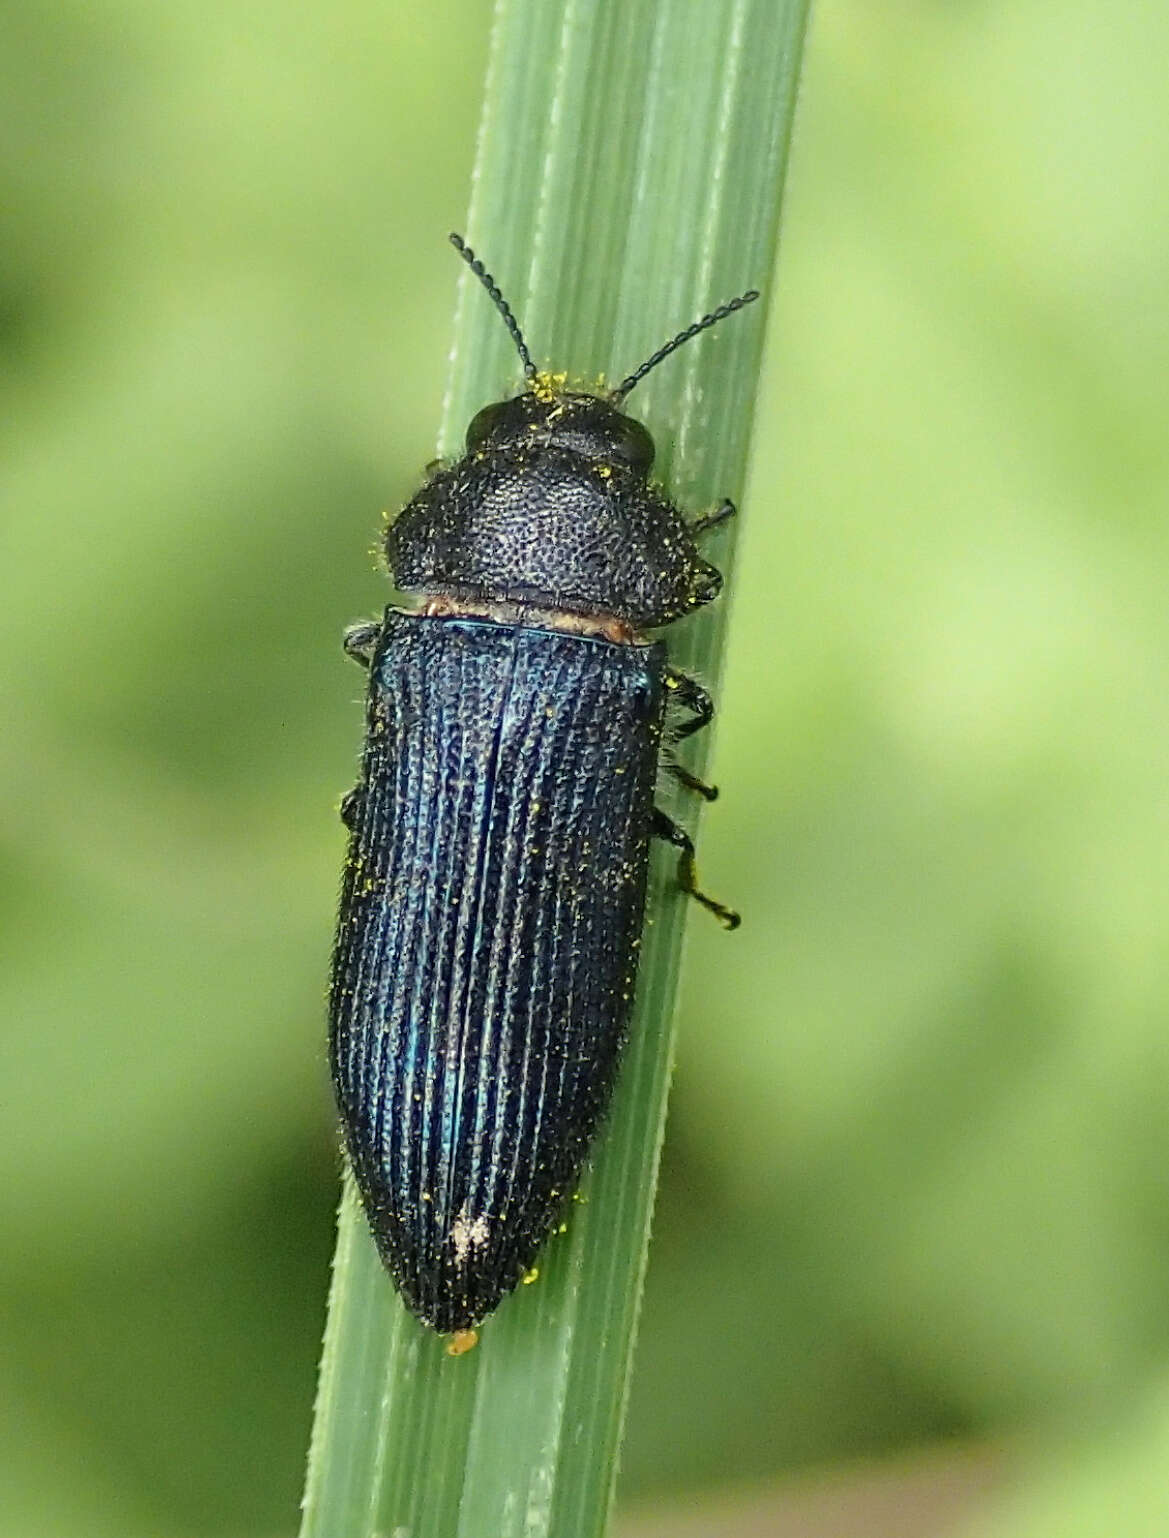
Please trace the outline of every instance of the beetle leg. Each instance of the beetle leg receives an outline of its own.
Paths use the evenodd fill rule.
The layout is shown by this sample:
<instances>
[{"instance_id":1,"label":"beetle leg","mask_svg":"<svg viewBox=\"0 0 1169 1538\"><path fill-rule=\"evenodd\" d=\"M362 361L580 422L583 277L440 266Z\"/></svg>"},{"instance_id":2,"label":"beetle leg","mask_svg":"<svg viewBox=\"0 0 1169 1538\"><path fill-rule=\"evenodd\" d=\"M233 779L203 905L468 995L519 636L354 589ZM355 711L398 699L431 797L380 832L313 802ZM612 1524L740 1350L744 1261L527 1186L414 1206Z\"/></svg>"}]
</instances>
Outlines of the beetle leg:
<instances>
[{"instance_id":1,"label":"beetle leg","mask_svg":"<svg viewBox=\"0 0 1169 1538\"><path fill-rule=\"evenodd\" d=\"M671 670L666 672L664 682L670 699L683 709L689 712L691 718L673 729L675 740L682 740L709 725L715 714L713 701L709 693L694 679L682 673Z\"/></svg>"},{"instance_id":2,"label":"beetle leg","mask_svg":"<svg viewBox=\"0 0 1169 1538\"><path fill-rule=\"evenodd\" d=\"M345 827L351 832L355 831L360 820L361 808L364 786L360 783L342 797L338 808L340 817Z\"/></svg>"},{"instance_id":3,"label":"beetle leg","mask_svg":"<svg viewBox=\"0 0 1169 1538\"><path fill-rule=\"evenodd\" d=\"M692 897L714 914L728 931L737 928L742 920L739 914L703 893L697 885L694 843L686 831L659 808L654 808L652 833L680 850L677 872L678 883L683 892Z\"/></svg>"},{"instance_id":4,"label":"beetle leg","mask_svg":"<svg viewBox=\"0 0 1169 1538\"><path fill-rule=\"evenodd\" d=\"M724 499L722 503L714 510L697 518L690 526L690 533L693 538L700 537L737 515L737 507L728 499Z\"/></svg>"},{"instance_id":5,"label":"beetle leg","mask_svg":"<svg viewBox=\"0 0 1169 1538\"><path fill-rule=\"evenodd\" d=\"M674 741L680 741L707 726L714 717L714 706L710 695L697 681L684 674L671 671L666 674L665 683L671 697L681 708L690 712L690 718L673 729ZM706 783L676 762L670 760L666 767L668 772L685 787L701 795L709 802L718 798L718 788Z\"/></svg>"},{"instance_id":6,"label":"beetle leg","mask_svg":"<svg viewBox=\"0 0 1169 1538\"><path fill-rule=\"evenodd\" d=\"M700 795L709 803L717 799L719 794L718 788L702 780L688 771L683 765L672 762L667 765L667 772L684 787Z\"/></svg>"},{"instance_id":7,"label":"beetle leg","mask_svg":"<svg viewBox=\"0 0 1169 1538\"><path fill-rule=\"evenodd\" d=\"M364 622L347 628L343 634L343 649L348 657L366 668L370 667L374 647L382 627L376 622Z\"/></svg>"}]
</instances>

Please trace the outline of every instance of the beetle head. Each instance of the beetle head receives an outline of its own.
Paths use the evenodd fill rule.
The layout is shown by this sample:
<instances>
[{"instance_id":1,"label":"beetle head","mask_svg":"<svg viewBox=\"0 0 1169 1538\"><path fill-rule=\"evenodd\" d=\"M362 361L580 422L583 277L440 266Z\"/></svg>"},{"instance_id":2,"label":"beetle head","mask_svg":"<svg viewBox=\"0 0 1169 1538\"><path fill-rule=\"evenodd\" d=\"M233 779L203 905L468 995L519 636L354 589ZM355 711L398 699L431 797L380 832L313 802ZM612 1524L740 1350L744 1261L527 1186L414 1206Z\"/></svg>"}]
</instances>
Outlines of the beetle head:
<instances>
[{"instance_id":1,"label":"beetle head","mask_svg":"<svg viewBox=\"0 0 1169 1538\"><path fill-rule=\"evenodd\" d=\"M620 411L610 399L585 393L553 391L540 385L545 376L535 376L535 387L522 395L484 407L472 420L466 434L467 453L526 447L565 449L586 459L607 463L618 462L639 473L648 475L656 452L651 435L640 422Z\"/></svg>"}]
</instances>

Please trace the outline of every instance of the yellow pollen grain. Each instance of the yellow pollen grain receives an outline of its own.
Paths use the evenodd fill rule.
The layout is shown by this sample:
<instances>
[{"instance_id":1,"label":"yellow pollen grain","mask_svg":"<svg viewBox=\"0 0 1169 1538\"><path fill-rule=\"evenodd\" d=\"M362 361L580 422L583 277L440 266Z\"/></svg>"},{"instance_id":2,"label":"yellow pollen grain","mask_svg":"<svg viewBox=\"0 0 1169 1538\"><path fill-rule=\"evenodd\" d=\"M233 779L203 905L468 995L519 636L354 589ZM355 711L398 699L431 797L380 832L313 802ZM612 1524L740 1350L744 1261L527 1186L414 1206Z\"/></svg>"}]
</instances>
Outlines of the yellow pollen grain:
<instances>
[{"instance_id":1,"label":"yellow pollen grain","mask_svg":"<svg viewBox=\"0 0 1169 1538\"><path fill-rule=\"evenodd\" d=\"M461 1356L475 1347L478 1341L478 1333L475 1329L458 1330L453 1334L446 1347L446 1354L453 1357Z\"/></svg>"},{"instance_id":2,"label":"yellow pollen grain","mask_svg":"<svg viewBox=\"0 0 1169 1538\"><path fill-rule=\"evenodd\" d=\"M553 373L545 371L540 371L534 377L531 383L531 390L536 399L544 403L552 403L563 390L567 380L567 372Z\"/></svg>"}]
</instances>

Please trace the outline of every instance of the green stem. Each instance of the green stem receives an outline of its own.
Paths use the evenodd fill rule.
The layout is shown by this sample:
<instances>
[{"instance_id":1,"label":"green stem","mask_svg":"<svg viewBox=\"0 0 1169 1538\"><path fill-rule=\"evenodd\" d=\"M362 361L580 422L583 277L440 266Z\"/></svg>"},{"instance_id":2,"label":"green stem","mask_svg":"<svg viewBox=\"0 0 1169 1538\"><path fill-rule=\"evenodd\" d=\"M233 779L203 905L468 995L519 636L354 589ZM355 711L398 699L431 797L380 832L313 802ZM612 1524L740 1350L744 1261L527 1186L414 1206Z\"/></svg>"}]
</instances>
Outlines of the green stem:
<instances>
[{"instance_id":1,"label":"green stem","mask_svg":"<svg viewBox=\"0 0 1169 1538\"><path fill-rule=\"evenodd\" d=\"M621 378L688 322L751 285L769 289L808 0L501 0L497 7L467 236L508 296L537 361L585 380ZM654 865L635 1018L613 1110L579 1199L546 1249L533 1285L521 1287L484 1326L479 1348L457 1359L406 1313L381 1269L350 1188L344 1195L304 1506L302 1538L593 1538L603 1531L612 1496L649 1232L672 1053L672 1013L686 904L672 885L673 860L666 855ZM659 447L658 471L682 504L696 512L741 492L765 319L759 304L689 344L639 385L631 409L650 426ZM460 268L454 349L439 452L455 455L473 411L518 387L518 362L505 329L476 280ZM670 633L672 657L716 678L726 601ZM726 570L731 551L725 531L711 537L713 559Z\"/></svg>"}]
</instances>

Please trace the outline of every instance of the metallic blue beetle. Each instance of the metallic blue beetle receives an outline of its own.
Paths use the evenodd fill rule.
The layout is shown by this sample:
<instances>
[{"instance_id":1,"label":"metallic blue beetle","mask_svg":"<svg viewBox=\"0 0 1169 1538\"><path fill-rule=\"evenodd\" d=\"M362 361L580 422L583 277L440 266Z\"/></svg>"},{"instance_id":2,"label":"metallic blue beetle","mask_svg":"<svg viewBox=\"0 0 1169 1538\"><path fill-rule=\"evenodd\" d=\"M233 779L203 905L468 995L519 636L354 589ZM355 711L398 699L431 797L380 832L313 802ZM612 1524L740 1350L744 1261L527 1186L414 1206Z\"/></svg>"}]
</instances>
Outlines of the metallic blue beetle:
<instances>
[{"instance_id":1,"label":"metallic blue beetle","mask_svg":"<svg viewBox=\"0 0 1169 1538\"><path fill-rule=\"evenodd\" d=\"M346 650L370 669L366 741L359 784L341 808L350 833L330 991L330 1058L346 1146L377 1248L407 1305L427 1326L465 1339L527 1272L577 1182L611 1093L634 995L651 837L679 848L679 884L732 928L738 916L696 890L691 838L653 803L659 765L709 800L715 792L672 760L671 744L708 724L714 709L706 691L670 666L664 645L645 636L716 597L722 578L699 554L695 538L735 512L730 503L690 523L648 479L655 448L647 429L620 409L630 389L677 346L758 297L750 290L678 334L606 397L569 391L536 370L512 312L471 250L451 236L507 323L525 368L526 391L480 411L468 427L465 456L437 471L388 528L385 551L395 586L418 602L346 633Z\"/></svg>"}]
</instances>

